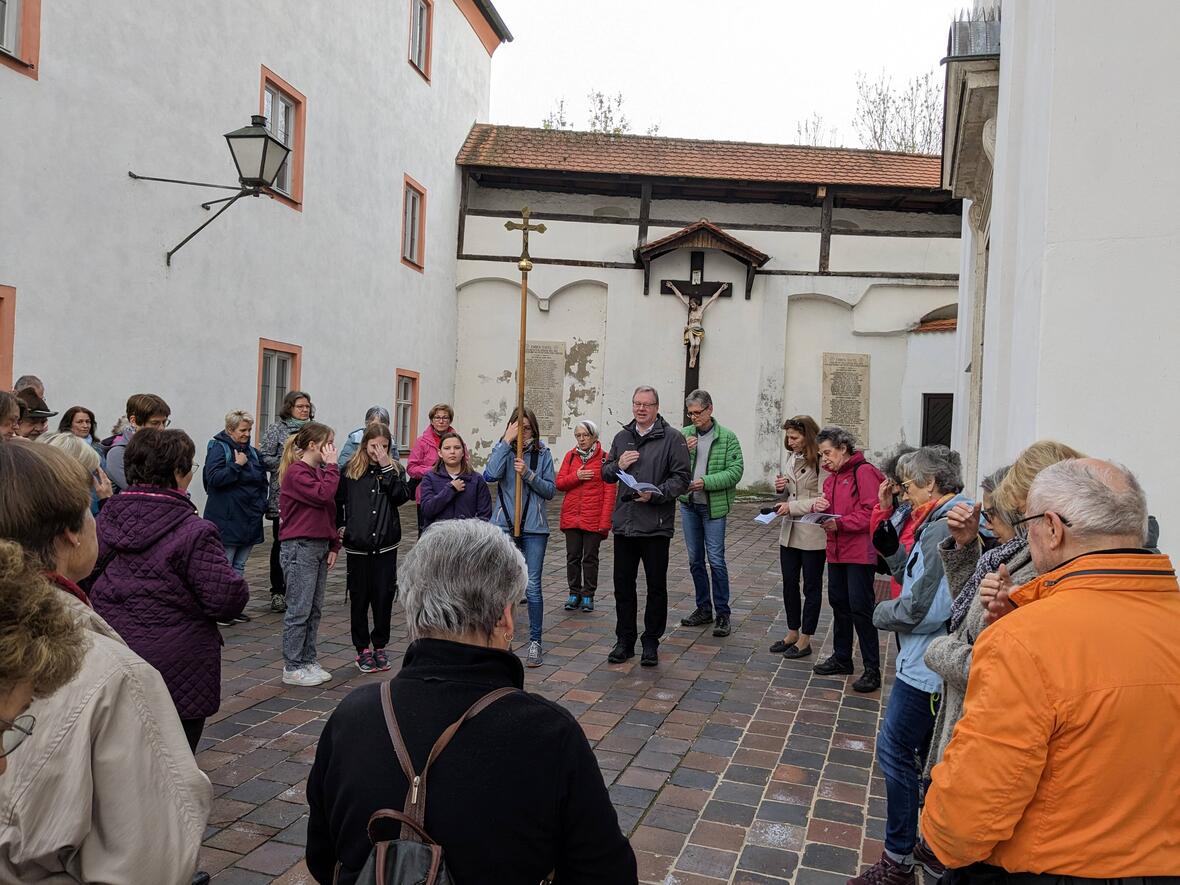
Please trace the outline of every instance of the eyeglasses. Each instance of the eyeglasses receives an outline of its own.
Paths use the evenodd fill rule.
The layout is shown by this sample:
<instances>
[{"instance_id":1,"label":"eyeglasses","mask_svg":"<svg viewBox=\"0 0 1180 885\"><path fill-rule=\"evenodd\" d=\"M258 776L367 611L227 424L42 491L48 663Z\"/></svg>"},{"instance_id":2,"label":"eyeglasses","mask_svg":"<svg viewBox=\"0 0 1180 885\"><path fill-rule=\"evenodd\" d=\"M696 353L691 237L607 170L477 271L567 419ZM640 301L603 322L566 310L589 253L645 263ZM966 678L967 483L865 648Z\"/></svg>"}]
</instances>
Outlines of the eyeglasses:
<instances>
[{"instance_id":1,"label":"eyeglasses","mask_svg":"<svg viewBox=\"0 0 1180 885\"><path fill-rule=\"evenodd\" d=\"M687 411L687 415L691 418L699 417L705 413L708 409L700 409L696 410L691 410Z\"/></svg>"},{"instance_id":2,"label":"eyeglasses","mask_svg":"<svg viewBox=\"0 0 1180 885\"><path fill-rule=\"evenodd\" d=\"M1052 511L1047 511L1041 513L1023 517L1023 518L1016 520L1011 524L1013 528L1025 523L1047 516ZM1072 527L1072 523L1066 517L1056 514L1064 526L1068 527Z\"/></svg>"},{"instance_id":3,"label":"eyeglasses","mask_svg":"<svg viewBox=\"0 0 1180 885\"><path fill-rule=\"evenodd\" d=\"M35 723L35 717L29 713L17 717L11 722L0 718L0 728L4 729L0 734L0 756L7 756L19 746L27 737L31 736Z\"/></svg>"},{"instance_id":4,"label":"eyeglasses","mask_svg":"<svg viewBox=\"0 0 1180 885\"><path fill-rule=\"evenodd\" d=\"M986 509L981 509L981 517L986 521L990 523L994 520L995 515L995 511Z\"/></svg>"},{"instance_id":5,"label":"eyeglasses","mask_svg":"<svg viewBox=\"0 0 1180 885\"><path fill-rule=\"evenodd\" d=\"M654 402L641 402L632 400L633 407L640 408L645 408L645 409L657 407L658 404Z\"/></svg>"}]
</instances>

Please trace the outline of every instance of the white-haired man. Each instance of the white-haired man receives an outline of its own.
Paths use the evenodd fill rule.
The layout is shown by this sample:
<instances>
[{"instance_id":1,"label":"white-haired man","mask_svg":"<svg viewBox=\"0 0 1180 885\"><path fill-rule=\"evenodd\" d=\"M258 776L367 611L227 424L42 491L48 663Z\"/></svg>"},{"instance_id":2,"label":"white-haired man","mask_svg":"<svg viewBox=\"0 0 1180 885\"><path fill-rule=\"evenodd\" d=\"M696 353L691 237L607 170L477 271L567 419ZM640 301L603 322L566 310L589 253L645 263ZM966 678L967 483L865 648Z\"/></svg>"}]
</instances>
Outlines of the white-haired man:
<instances>
[{"instance_id":1,"label":"white-haired man","mask_svg":"<svg viewBox=\"0 0 1180 885\"><path fill-rule=\"evenodd\" d=\"M1148 517L1145 494L1133 475L1121 466L1093 459L1076 459L1049 466L1036 477L1028 496L1026 522L1031 554L1040 577L1019 587L1004 586L994 604L1012 609L981 635L975 648L962 719L933 778L921 822L923 836L956 882L1013 881L1002 874L1052 874L1054 881L1164 877L1180 871L1180 654L1180 590L1170 558L1143 549ZM1113 626L1126 642L1102 642Z\"/></svg>"}]
</instances>

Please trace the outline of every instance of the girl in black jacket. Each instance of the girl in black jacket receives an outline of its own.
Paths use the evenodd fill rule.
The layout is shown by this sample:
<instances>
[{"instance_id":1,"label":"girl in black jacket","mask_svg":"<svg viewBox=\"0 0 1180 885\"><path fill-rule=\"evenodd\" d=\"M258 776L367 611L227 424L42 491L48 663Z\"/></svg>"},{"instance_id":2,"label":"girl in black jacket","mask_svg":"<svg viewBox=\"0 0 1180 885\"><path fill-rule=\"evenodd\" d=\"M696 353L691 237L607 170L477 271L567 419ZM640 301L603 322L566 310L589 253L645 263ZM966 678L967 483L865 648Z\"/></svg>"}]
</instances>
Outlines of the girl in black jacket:
<instances>
[{"instance_id":1,"label":"girl in black jacket","mask_svg":"<svg viewBox=\"0 0 1180 885\"><path fill-rule=\"evenodd\" d=\"M401 539L400 519L397 508L410 498L405 471L391 458L392 436L388 426L376 422L367 428L355 453L344 468L337 493L338 523L343 529L343 544L347 557L347 587L351 602L351 635L357 652L356 665L362 673L390 670L385 648L389 640L393 602L397 594L397 549ZM370 632L368 616L371 607L373 614L373 627Z\"/></svg>"}]
</instances>

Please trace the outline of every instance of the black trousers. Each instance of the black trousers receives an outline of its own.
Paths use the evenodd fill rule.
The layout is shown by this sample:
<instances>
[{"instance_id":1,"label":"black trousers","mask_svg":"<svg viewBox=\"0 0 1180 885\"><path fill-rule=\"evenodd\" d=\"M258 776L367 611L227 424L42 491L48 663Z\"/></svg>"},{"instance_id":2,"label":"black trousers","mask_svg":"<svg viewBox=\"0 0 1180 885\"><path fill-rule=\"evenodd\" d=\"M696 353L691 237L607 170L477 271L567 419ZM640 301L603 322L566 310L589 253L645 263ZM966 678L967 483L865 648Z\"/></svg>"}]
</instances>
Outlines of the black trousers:
<instances>
[{"instance_id":1,"label":"black trousers","mask_svg":"<svg viewBox=\"0 0 1180 885\"><path fill-rule=\"evenodd\" d=\"M202 717L193 719L180 719L182 727L191 750L195 755L205 725L206 719Z\"/></svg>"},{"instance_id":2,"label":"black trousers","mask_svg":"<svg viewBox=\"0 0 1180 885\"><path fill-rule=\"evenodd\" d=\"M780 546L780 564L783 582L783 596L788 629L809 636L814 635L817 629L822 603L822 582L826 553L825 549L807 550ZM802 576L802 601L800 594L800 576Z\"/></svg>"},{"instance_id":3,"label":"black trousers","mask_svg":"<svg viewBox=\"0 0 1180 885\"><path fill-rule=\"evenodd\" d=\"M599 533L576 529L570 529L563 532L566 542L567 579L570 595L594 597L598 583L599 567L599 550L603 538Z\"/></svg>"},{"instance_id":4,"label":"black trousers","mask_svg":"<svg viewBox=\"0 0 1180 885\"><path fill-rule=\"evenodd\" d=\"M347 553L347 582L350 604L351 635L353 644L358 653L365 648L382 649L388 644L390 635L392 607L397 595L397 549L383 553L373 554ZM373 629L369 630L369 613L371 609L373 617Z\"/></svg>"},{"instance_id":5,"label":"black trousers","mask_svg":"<svg viewBox=\"0 0 1180 885\"><path fill-rule=\"evenodd\" d=\"M875 565L829 563L828 568L828 597L834 618L833 635L834 655L840 663L852 664L852 643L854 630L858 638L863 663L866 670L880 671L880 659L878 634L872 620L875 603L874 586Z\"/></svg>"},{"instance_id":6,"label":"black trousers","mask_svg":"<svg viewBox=\"0 0 1180 885\"><path fill-rule=\"evenodd\" d=\"M637 584L639 564L643 564L647 588L644 618L644 629L641 639L644 648L657 648L667 625L668 596L667 591L667 572L669 561L670 537L631 537L615 534L614 539L614 595L616 606L616 635L619 641L629 647L634 648L637 630Z\"/></svg>"},{"instance_id":7,"label":"black trousers","mask_svg":"<svg viewBox=\"0 0 1180 885\"><path fill-rule=\"evenodd\" d=\"M1180 885L1180 876L1129 877L1108 879L1088 878L1055 874L1009 873L1000 868L983 863L975 863L968 867L947 871L940 880L941 885L1101 885L1166 885Z\"/></svg>"},{"instance_id":8,"label":"black trousers","mask_svg":"<svg viewBox=\"0 0 1180 885\"><path fill-rule=\"evenodd\" d=\"M273 537L273 541L270 553L270 591L272 595L276 594L286 596L286 584L279 558L280 544L279 538L280 522L278 518L271 519Z\"/></svg>"}]
</instances>

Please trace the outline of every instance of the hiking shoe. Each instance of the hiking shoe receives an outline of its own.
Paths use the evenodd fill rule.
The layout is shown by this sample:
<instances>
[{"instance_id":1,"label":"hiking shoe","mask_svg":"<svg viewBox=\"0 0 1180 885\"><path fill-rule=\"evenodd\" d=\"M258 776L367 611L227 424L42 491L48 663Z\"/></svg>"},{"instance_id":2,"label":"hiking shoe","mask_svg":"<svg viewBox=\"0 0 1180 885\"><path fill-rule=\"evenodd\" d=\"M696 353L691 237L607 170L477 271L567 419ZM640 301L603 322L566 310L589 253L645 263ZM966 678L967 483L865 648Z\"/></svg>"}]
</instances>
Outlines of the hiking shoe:
<instances>
[{"instance_id":1,"label":"hiking shoe","mask_svg":"<svg viewBox=\"0 0 1180 885\"><path fill-rule=\"evenodd\" d=\"M641 667L655 667L659 663L657 647L651 647L645 646L642 651L640 663Z\"/></svg>"},{"instance_id":2,"label":"hiking shoe","mask_svg":"<svg viewBox=\"0 0 1180 885\"><path fill-rule=\"evenodd\" d=\"M271 598L271 611L280 613L285 612L287 607L284 594L272 593Z\"/></svg>"},{"instance_id":3,"label":"hiking shoe","mask_svg":"<svg viewBox=\"0 0 1180 885\"><path fill-rule=\"evenodd\" d=\"M366 674L375 672L378 668L376 667L373 654L366 648L359 653L355 659L355 663L359 671Z\"/></svg>"},{"instance_id":4,"label":"hiking shoe","mask_svg":"<svg viewBox=\"0 0 1180 885\"><path fill-rule=\"evenodd\" d=\"M823 676L836 675L850 675L855 671L851 663L842 663L833 655L813 666L813 673Z\"/></svg>"},{"instance_id":5,"label":"hiking shoe","mask_svg":"<svg viewBox=\"0 0 1180 885\"><path fill-rule=\"evenodd\" d=\"M543 662L543 655L541 643L535 640L529 642L526 658L526 666L532 668L540 667Z\"/></svg>"},{"instance_id":6,"label":"hiking shoe","mask_svg":"<svg viewBox=\"0 0 1180 885\"><path fill-rule=\"evenodd\" d=\"M591 596L583 596L581 599L581 610L584 612L589 613L594 611L594 598Z\"/></svg>"},{"instance_id":7,"label":"hiking shoe","mask_svg":"<svg viewBox=\"0 0 1180 885\"><path fill-rule=\"evenodd\" d=\"M301 668L290 669L284 668L282 679L283 683L288 685L309 687L318 686L321 682L319 677L305 668Z\"/></svg>"},{"instance_id":8,"label":"hiking shoe","mask_svg":"<svg viewBox=\"0 0 1180 885\"><path fill-rule=\"evenodd\" d=\"M232 618L233 621L237 623L245 623L251 621L251 617L243 612L242 612Z\"/></svg>"},{"instance_id":9,"label":"hiking shoe","mask_svg":"<svg viewBox=\"0 0 1180 885\"><path fill-rule=\"evenodd\" d=\"M608 655L607 659L609 663L616 664L622 663L635 656L634 646L628 646L619 640Z\"/></svg>"},{"instance_id":10,"label":"hiking shoe","mask_svg":"<svg viewBox=\"0 0 1180 885\"><path fill-rule=\"evenodd\" d=\"M716 619L712 633L713 637L724 637L731 635L731 627L729 617L725 615L719 615Z\"/></svg>"},{"instance_id":11,"label":"hiking shoe","mask_svg":"<svg viewBox=\"0 0 1180 885\"><path fill-rule=\"evenodd\" d=\"M318 662L314 662L305 666L305 670L314 675L322 683L329 682L332 678L332 674L324 669Z\"/></svg>"},{"instance_id":12,"label":"hiking shoe","mask_svg":"<svg viewBox=\"0 0 1180 885\"><path fill-rule=\"evenodd\" d=\"M386 651L383 649L374 649L373 654L374 663L378 671L387 671L391 669Z\"/></svg>"},{"instance_id":13,"label":"hiking shoe","mask_svg":"<svg viewBox=\"0 0 1180 885\"><path fill-rule=\"evenodd\" d=\"M581 598L579 594L571 593L568 598L564 606L564 610L569 611L573 611L578 609Z\"/></svg>"},{"instance_id":14,"label":"hiking shoe","mask_svg":"<svg viewBox=\"0 0 1180 885\"><path fill-rule=\"evenodd\" d=\"M215 621L219 627L230 627L235 625L235 620L231 618L226 618Z\"/></svg>"},{"instance_id":15,"label":"hiking shoe","mask_svg":"<svg viewBox=\"0 0 1180 885\"><path fill-rule=\"evenodd\" d=\"M685 618L682 618L680 622L682 626L691 627L697 627L713 623L714 617L711 609L707 608L697 608L692 614Z\"/></svg>"},{"instance_id":16,"label":"hiking shoe","mask_svg":"<svg viewBox=\"0 0 1180 885\"><path fill-rule=\"evenodd\" d=\"M872 669L866 669L862 675L853 684L852 689L859 693L870 693L878 690L881 685L881 677L879 671Z\"/></svg>"},{"instance_id":17,"label":"hiking shoe","mask_svg":"<svg viewBox=\"0 0 1180 885\"><path fill-rule=\"evenodd\" d=\"M916 881L913 867L900 864L892 860L887 855L882 854L881 859L874 865L865 869L861 874L853 878L848 879L846 885L915 885Z\"/></svg>"},{"instance_id":18,"label":"hiking shoe","mask_svg":"<svg viewBox=\"0 0 1180 885\"><path fill-rule=\"evenodd\" d=\"M946 872L946 868L923 840L920 837L913 850L914 863L921 866L928 875L936 878L941 876Z\"/></svg>"}]
</instances>

